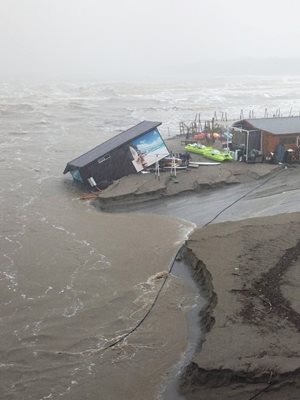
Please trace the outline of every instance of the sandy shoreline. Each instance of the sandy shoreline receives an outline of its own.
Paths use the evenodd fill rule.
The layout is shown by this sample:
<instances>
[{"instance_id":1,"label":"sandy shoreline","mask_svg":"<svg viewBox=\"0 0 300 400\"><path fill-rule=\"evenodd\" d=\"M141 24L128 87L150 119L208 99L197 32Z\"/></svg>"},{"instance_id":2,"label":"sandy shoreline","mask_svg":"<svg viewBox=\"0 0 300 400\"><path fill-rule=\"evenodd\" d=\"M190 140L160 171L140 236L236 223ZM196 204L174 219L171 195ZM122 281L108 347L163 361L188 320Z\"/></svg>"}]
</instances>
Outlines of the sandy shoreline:
<instances>
[{"instance_id":1,"label":"sandy shoreline","mask_svg":"<svg viewBox=\"0 0 300 400\"><path fill-rule=\"evenodd\" d=\"M186 243L185 256L192 268L194 277L200 286L208 302L207 307L201 311L202 323L208 331L201 350L196 354L182 376L181 389L187 399L241 399L249 399L263 390L263 399L298 399L300 390L300 342L299 338L300 322L299 278L300 246L299 238L300 214L296 213L229 223L216 224L195 231Z\"/></svg>"}]
</instances>

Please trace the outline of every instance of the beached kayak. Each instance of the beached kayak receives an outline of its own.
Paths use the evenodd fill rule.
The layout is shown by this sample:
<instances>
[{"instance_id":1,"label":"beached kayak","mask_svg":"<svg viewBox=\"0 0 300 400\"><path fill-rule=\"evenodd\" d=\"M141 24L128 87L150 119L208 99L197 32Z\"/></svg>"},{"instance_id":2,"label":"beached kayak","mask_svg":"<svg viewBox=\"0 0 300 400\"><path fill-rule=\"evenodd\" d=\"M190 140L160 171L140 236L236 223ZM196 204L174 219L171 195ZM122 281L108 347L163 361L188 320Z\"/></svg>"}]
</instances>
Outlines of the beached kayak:
<instances>
[{"instance_id":1,"label":"beached kayak","mask_svg":"<svg viewBox=\"0 0 300 400\"><path fill-rule=\"evenodd\" d=\"M186 151L202 155L203 157L211 159L219 162L228 161L232 161L233 159L230 153L226 151L222 151L212 148L214 147L209 147L202 145L195 144L191 144L184 147Z\"/></svg>"},{"instance_id":2,"label":"beached kayak","mask_svg":"<svg viewBox=\"0 0 300 400\"><path fill-rule=\"evenodd\" d=\"M203 155L205 151L205 149L213 149L212 147L208 147L200 144L196 144L197 143L193 144L189 144L185 146L185 149L186 151L198 154Z\"/></svg>"}]
</instances>

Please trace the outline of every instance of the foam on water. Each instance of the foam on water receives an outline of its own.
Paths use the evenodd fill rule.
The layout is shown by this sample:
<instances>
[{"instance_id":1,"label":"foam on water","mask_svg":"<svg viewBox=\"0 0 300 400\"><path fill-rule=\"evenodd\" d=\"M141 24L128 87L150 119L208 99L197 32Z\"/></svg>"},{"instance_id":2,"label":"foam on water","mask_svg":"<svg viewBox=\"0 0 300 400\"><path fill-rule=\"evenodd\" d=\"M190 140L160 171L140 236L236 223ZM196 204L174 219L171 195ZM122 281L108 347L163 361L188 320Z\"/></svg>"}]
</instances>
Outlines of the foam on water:
<instances>
[{"instance_id":1,"label":"foam on water","mask_svg":"<svg viewBox=\"0 0 300 400\"><path fill-rule=\"evenodd\" d=\"M151 337L133 345L128 340L120 344L111 359L102 350L133 328L151 305L161 283L156 274L167 270L170 265L160 265L161 257L170 260L182 242L186 240L194 225L178 219L176 224L161 216L160 225L174 227L168 230L170 237L162 237L160 243L154 242L151 254L147 245L156 233L141 232L133 238L132 224L139 233L141 220L149 226L149 219L142 214L129 222L117 216L100 214L91 204L79 201L80 194L69 178L62 175L66 162L144 119L162 121L161 133L165 136L177 133L180 120L194 120L195 114L200 113L203 121L215 113L227 112L229 118L238 119L242 107L246 116L250 109L263 113L268 107L270 115L278 109L288 115L292 108L297 115L300 108L300 77L267 78L254 78L204 80L196 84L129 84L71 83L31 85L12 83L0 83L0 113L1 183L0 190L1 216L0 319L3 325L0 344L1 352L0 397L30 399L82 399L79 387L98 372L97 379L90 382L91 393L99 392L100 385L105 398L112 398L99 374L101 368L108 371L117 384L121 377L113 375L118 365L124 363L135 371L139 369L137 354L144 348L159 352ZM182 302L175 305L185 311L199 301L196 297L191 303ZM138 245L143 249L136 248L137 236L143 236ZM155 270L152 264L152 258L158 265ZM172 215L177 218L180 214L175 210ZM148 259L142 259L146 252Z\"/></svg>"}]
</instances>

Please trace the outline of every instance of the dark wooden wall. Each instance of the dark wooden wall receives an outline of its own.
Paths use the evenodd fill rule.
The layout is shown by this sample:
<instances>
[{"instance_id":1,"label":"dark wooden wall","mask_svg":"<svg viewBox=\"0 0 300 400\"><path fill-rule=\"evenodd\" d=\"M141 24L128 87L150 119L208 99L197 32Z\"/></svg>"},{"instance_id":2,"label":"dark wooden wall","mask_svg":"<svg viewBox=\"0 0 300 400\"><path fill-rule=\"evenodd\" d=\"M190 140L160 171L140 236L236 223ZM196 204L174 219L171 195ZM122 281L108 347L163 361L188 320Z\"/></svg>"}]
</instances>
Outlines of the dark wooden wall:
<instances>
[{"instance_id":1,"label":"dark wooden wall","mask_svg":"<svg viewBox=\"0 0 300 400\"><path fill-rule=\"evenodd\" d=\"M120 179L121 177L136 173L136 170L131 161L130 152L128 148L128 143L116 149L107 154L111 157L99 163L98 160L93 161L92 163L80 169L80 173L85 183L89 185L87 181L88 178L93 177L96 182L98 187L105 188L115 180Z\"/></svg>"},{"instance_id":2,"label":"dark wooden wall","mask_svg":"<svg viewBox=\"0 0 300 400\"><path fill-rule=\"evenodd\" d=\"M275 151L276 147L279 143L283 143L286 149L295 147L297 143L297 138L300 134L282 135L273 135L267 132L262 132L263 138L263 151L264 155L266 155L270 153Z\"/></svg>"}]
</instances>

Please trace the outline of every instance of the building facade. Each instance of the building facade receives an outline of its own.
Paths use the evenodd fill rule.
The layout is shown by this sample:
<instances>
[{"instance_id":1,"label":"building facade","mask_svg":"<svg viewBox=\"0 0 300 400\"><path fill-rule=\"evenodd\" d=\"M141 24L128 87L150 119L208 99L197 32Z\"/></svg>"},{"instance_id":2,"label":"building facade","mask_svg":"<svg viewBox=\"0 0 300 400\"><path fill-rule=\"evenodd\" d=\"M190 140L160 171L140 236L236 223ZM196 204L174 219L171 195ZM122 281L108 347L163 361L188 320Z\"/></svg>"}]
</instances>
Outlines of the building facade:
<instances>
[{"instance_id":1,"label":"building facade","mask_svg":"<svg viewBox=\"0 0 300 400\"><path fill-rule=\"evenodd\" d=\"M102 189L108 186L115 180L119 179L124 176L137 173L154 164L170 154L157 128L162 122L144 121L117 135L73 160L67 163L64 174L70 172L74 180L90 187L96 187Z\"/></svg>"},{"instance_id":2,"label":"building facade","mask_svg":"<svg viewBox=\"0 0 300 400\"><path fill-rule=\"evenodd\" d=\"M283 150L297 152L300 145L300 117L275 117L273 118L268 118L246 119L235 122L232 126L233 140L233 144L238 147L244 146L246 159L248 161L251 157L251 152L256 151L260 152L264 157L268 157L269 153L276 152L280 145Z\"/></svg>"}]
</instances>

